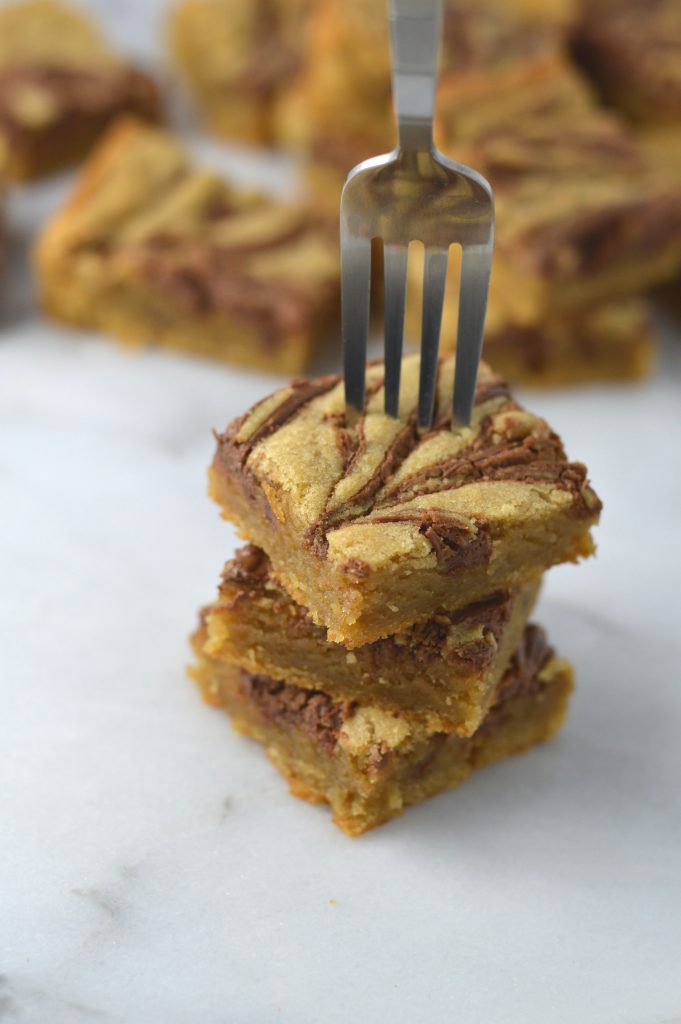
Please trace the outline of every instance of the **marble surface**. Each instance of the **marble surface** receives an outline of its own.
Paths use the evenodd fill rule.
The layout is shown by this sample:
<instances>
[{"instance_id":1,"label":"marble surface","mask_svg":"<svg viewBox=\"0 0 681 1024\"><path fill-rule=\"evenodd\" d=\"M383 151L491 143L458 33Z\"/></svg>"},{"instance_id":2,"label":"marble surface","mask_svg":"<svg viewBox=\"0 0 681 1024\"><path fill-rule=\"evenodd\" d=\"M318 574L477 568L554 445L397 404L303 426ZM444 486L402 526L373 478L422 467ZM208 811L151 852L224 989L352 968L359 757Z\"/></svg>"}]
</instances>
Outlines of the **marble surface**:
<instances>
[{"instance_id":1,"label":"marble surface","mask_svg":"<svg viewBox=\"0 0 681 1024\"><path fill-rule=\"evenodd\" d=\"M679 596L681 479L680 430L681 340L668 330L660 371L642 388L613 387L532 396L532 406L548 416L574 456L585 459L605 505L597 560L551 572L538 613L561 652L576 663L579 685L567 729L553 744L480 774L459 791L441 796L373 834L351 841L331 826L326 810L294 801L257 746L233 734L222 714L203 705L184 671L197 607L212 598L221 564L232 552L235 536L205 496L205 469L212 452L211 432L277 384L277 380L155 351L132 356L106 340L54 327L34 314L24 256L31 236L69 184L64 180L15 194L11 209L14 252L0 341L0 1022L66 1024L99 1020L113 1024L309 1024L375 1020L523 1024L677 1024L681 1019L681 706ZM244 174L287 185L290 169L229 152L220 158Z\"/></svg>"}]
</instances>

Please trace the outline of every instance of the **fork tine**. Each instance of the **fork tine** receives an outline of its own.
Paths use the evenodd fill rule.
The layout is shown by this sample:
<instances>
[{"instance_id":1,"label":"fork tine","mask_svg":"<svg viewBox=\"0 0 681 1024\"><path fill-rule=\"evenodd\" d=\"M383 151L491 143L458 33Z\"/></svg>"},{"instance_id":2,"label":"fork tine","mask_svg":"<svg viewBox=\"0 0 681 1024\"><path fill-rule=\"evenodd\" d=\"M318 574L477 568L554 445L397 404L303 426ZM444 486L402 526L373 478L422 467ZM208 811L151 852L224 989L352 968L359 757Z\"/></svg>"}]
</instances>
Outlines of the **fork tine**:
<instances>
[{"instance_id":1,"label":"fork tine","mask_svg":"<svg viewBox=\"0 0 681 1024\"><path fill-rule=\"evenodd\" d=\"M369 325L371 257L371 243L369 239L361 238L342 232L341 245L341 313L346 404L362 412L364 404L367 341Z\"/></svg>"},{"instance_id":2,"label":"fork tine","mask_svg":"<svg viewBox=\"0 0 681 1024\"><path fill-rule=\"evenodd\" d=\"M385 373L385 412L392 417L398 417L405 307L406 277L408 250L402 245L386 243L384 247L384 271L385 293L384 301Z\"/></svg>"},{"instance_id":3,"label":"fork tine","mask_svg":"<svg viewBox=\"0 0 681 1024\"><path fill-rule=\"evenodd\" d=\"M491 244L463 247L459 295L459 308L453 405L453 420L465 426L470 424L474 403L478 370L481 352L489 282L491 270L492 248Z\"/></svg>"},{"instance_id":4,"label":"fork tine","mask_svg":"<svg viewBox=\"0 0 681 1024\"><path fill-rule=\"evenodd\" d=\"M429 428L432 423L437 376L437 364L448 257L448 249L427 247L425 251L420 369L418 415L419 427Z\"/></svg>"}]
</instances>

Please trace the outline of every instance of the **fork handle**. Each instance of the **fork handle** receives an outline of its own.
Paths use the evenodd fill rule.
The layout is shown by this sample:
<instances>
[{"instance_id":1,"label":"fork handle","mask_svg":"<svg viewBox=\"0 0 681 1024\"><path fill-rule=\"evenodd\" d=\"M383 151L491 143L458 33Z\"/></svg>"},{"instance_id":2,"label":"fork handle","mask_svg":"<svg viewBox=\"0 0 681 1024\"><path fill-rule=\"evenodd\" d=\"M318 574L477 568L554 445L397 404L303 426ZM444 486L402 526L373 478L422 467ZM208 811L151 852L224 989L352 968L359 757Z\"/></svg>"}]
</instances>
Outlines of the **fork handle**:
<instances>
[{"instance_id":1,"label":"fork handle","mask_svg":"<svg viewBox=\"0 0 681 1024\"><path fill-rule=\"evenodd\" d=\"M390 28L392 51L392 78L395 113L400 148L407 150L429 150L432 146L433 116L437 73L437 61L442 20L442 0L389 0Z\"/></svg>"}]
</instances>

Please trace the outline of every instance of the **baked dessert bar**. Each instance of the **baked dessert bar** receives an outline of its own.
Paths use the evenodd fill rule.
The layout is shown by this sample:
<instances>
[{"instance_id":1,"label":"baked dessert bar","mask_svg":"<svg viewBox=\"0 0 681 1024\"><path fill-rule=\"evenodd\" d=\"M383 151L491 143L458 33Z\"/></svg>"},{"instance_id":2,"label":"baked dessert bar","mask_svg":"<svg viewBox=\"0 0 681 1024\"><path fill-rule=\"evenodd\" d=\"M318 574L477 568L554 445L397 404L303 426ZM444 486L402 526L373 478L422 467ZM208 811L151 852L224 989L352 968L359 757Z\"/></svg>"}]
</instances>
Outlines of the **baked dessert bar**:
<instances>
[{"instance_id":1,"label":"baked dessert bar","mask_svg":"<svg viewBox=\"0 0 681 1024\"><path fill-rule=\"evenodd\" d=\"M310 9L306 34L303 39L300 66L294 81L278 100L275 110L275 130L280 141L306 151L324 152L328 146L341 148L346 142L357 150L356 140L363 141L369 150L364 156L373 155L390 146L394 137L391 114L390 60L386 8L377 0L321 0ZM340 169L347 173L351 165Z\"/></svg>"},{"instance_id":2,"label":"baked dessert bar","mask_svg":"<svg viewBox=\"0 0 681 1024\"><path fill-rule=\"evenodd\" d=\"M647 367L650 346L643 315L631 295L673 277L681 264L681 188L660 160L614 116L587 106L577 115L560 91L536 93L533 108L529 96L522 115L508 124L490 117L478 138L469 138L459 148L460 157L487 176L495 190L497 225L486 334L504 345L507 338L556 339L556 367L563 353L575 348L566 338L596 336L591 367L588 358L563 363L566 380L597 379L612 368L615 378L630 376ZM451 348L455 342L460 251L451 249L444 317L443 345ZM409 265L408 329L413 337L419 336L422 261L412 258ZM495 365L492 346L485 355Z\"/></svg>"},{"instance_id":3,"label":"baked dessert bar","mask_svg":"<svg viewBox=\"0 0 681 1024\"><path fill-rule=\"evenodd\" d=\"M173 56L182 70L208 126L219 135L255 143L274 143L273 105L277 96L298 71L306 16L311 0L212 0L181 0L170 15L170 43Z\"/></svg>"},{"instance_id":4,"label":"baked dessert bar","mask_svg":"<svg viewBox=\"0 0 681 1024\"><path fill-rule=\"evenodd\" d=\"M468 141L461 151L462 158L490 179L495 191L497 229L490 301L513 323L530 324L634 294L673 276L681 261L681 190L646 154L643 147L615 116L595 110L578 118L536 115L521 123L490 127L485 135Z\"/></svg>"},{"instance_id":5,"label":"baked dessert bar","mask_svg":"<svg viewBox=\"0 0 681 1024\"><path fill-rule=\"evenodd\" d=\"M281 141L302 151L308 158L308 177L319 206L337 214L338 198L345 175L359 161L390 149L395 141L391 103L390 63L385 5L378 0L321 0L310 13L300 70L291 87L284 91L276 106L276 134ZM573 6L570 0L561 0L541 5L515 0L445 0L437 114L441 123L436 135L448 142L473 119L474 123L486 116L487 107L513 103L513 97L525 92L547 91L547 83L563 71Z\"/></svg>"},{"instance_id":6,"label":"baked dessert bar","mask_svg":"<svg viewBox=\"0 0 681 1024\"><path fill-rule=\"evenodd\" d=\"M681 188L681 121L675 125L670 124L650 125L642 127L638 130L638 137L641 142L649 160L674 181L677 186Z\"/></svg>"},{"instance_id":7,"label":"baked dessert bar","mask_svg":"<svg viewBox=\"0 0 681 1024\"><path fill-rule=\"evenodd\" d=\"M597 4L582 0L576 35L576 52L608 101L623 110L636 121L644 124L667 125L681 131L681 6L677 0L600 0Z\"/></svg>"},{"instance_id":8,"label":"baked dessert bar","mask_svg":"<svg viewBox=\"0 0 681 1024\"><path fill-rule=\"evenodd\" d=\"M573 683L571 665L554 655L539 627L529 626L496 692L493 704L479 729L469 738L429 730L401 715L334 699L323 692L304 689L215 660L204 652L201 630L194 639L198 663L193 673L209 703L227 709L237 730L261 742L273 763L289 783L292 794L314 803L329 803L335 824L352 837L399 815L407 807L464 782L474 770L521 752L553 736L563 723Z\"/></svg>"},{"instance_id":9,"label":"baked dessert bar","mask_svg":"<svg viewBox=\"0 0 681 1024\"><path fill-rule=\"evenodd\" d=\"M569 60L569 38L575 16L575 8L572 0L544 4L522 0L447 0L445 7L440 77L437 104L439 142L445 146L484 132L487 126L496 122L515 123L530 109L559 105L576 113L591 102L591 88L572 70Z\"/></svg>"},{"instance_id":10,"label":"baked dessert bar","mask_svg":"<svg viewBox=\"0 0 681 1024\"><path fill-rule=\"evenodd\" d=\"M449 0L446 6L442 66L438 96L436 140L442 149L485 174L495 190L497 228L491 302L501 305L505 321L525 327L637 293L675 276L681 264L681 190L647 156L626 124L596 107L591 86L568 62L568 43L574 11L571 4L544 5L496 0ZM392 146L386 13L379 2L324 0L311 18L310 51L297 84L280 103L279 134L308 154L310 186L321 208L336 217L341 184L351 165Z\"/></svg>"},{"instance_id":11,"label":"baked dessert bar","mask_svg":"<svg viewBox=\"0 0 681 1024\"><path fill-rule=\"evenodd\" d=\"M5 268L7 257L7 227L5 203L6 194L5 167L4 153L0 145L0 278Z\"/></svg>"},{"instance_id":12,"label":"baked dessert bar","mask_svg":"<svg viewBox=\"0 0 681 1024\"><path fill-rule=\"evenodd\" d=\"M23 0L18 3L0 8L0 146L7 148L9 176L22 180L33 179L69 165L80 159L111 120L120 114L127 113L154 120L159 117L159 98L156 86L149 76L131 65L113 50L86 16L57 0Z\"/></svg>"},{"instance_id":13,"label":"baked dessert bar","mask_svg":"<svg viewBox=\"0 0 681 1024\"><path fill-rule=\"evenodd\" d=\"M647 304L641 300L633 299L605 305L565 318L548 319L539 325L521 326L508 323L487 329L484 347L484 357L495 369L512 382L528 387L551 387L603 382L634 381L650 374L654 361L655 345L650 312Z\"/></svg>"},{"instance_id":14,"label":"baked dessert bar","mask_svg":"<svg viewBox=\"0 0 681 1024\"><path fill-rule=\"evenodd\" d=\"M649 157L673 177L678 187L681 188L681 120L675 124L651 126L641 130L640 137ZM681 271L675 279L665 283L655 291L655 298L660 300L666 309L677 318L681 315Z\"/></svg>"},{"instance_id":15,"label":"baked dessert bar","mask_svg":"<svg viewBox=\"0 0 681 1024\"><path fill-rule=\"evenodd\" d=\"M483 353L485 360L508 381L530 387L567 386L592 382L636 380L646 376L652 368L655 347L651 316L647 303L635 298L616 301L561 316L548 316L539 323L524 324L513 321L492 295L488 306ZM458 300L458 261L453 250L443 313L441 343L442 351L453 351L457 336ZM408 341L419 344L421 326L422 263L409 266L406 329Z\"/></svg>"},{"instance_id":16,"label":"baked dessert bar","mask_svg":"<svg viewBox=\"0 0 681 1024\"><path fill-rule=\"evenodd\" d=\"M396 635L350 650L328 640L324 628L314 624L306 609L295 603L276 581L268 557L259 549L247 544L224 568L218 599L204 612L206 635L205 653L238 666L252 674L265 675L307 689L324 690L328 696L397 713L426 724L430 729L469 735L478 727L523 632L539 588L538 580L511 592L500 592L459 612L443 612Z\"/></svg>"},{"instance_id":17,"label":"baked dessert bar","mask_svg":"<svg viewBox=\"0 0 681 1024\"><path fill-rule=\"evenodd\" d=\"M36 257L43 306L49 314L68 323L99 328L132 345L151 342L274 372L299 373L337 316L339 280L337 241L305 211L230 186L221 177L194 166L175 137L164 131L128 119L115 125L84 168L70 199L45 228L38 242Z\"/></svg>"},{"instance_id":18,"label":"baked dessert bar","mask_svg":"<svg viewBox=\"0 0 681 1024\"><path fill-rule=\"evenodd\" d=\"M450 408L454 361L451 356L440 361L435 428L423 435L414 426L419 373L416 356L403 360L400 419L384 415L383 363L372 364L367 371L367 402L364 413L354 421L346 415L342 380L335 376L295 382L260 402L219 436L210 476L210 492L244 536L268 553L278 579L293 598L309 610L314 622L327 627L329 640L353 648L393 634L442 610L456 611L501 590L509 590L535 578L551 565L589 555L594 550L589 530L598 520L601 503L586 481L585 466L567 461L560 440L545 422L518 406L503 379L481 366L471 428L452 428Z\"/></svg>"}]
</instances>

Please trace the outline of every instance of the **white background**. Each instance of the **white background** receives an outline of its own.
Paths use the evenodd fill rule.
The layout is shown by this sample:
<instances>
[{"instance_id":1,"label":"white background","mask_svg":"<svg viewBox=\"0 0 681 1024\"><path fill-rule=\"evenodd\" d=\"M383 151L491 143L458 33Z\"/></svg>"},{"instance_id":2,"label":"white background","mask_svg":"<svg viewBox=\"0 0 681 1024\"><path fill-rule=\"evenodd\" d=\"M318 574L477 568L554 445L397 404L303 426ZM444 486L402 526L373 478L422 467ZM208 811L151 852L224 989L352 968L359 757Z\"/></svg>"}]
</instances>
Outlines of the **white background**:
<instances>
[{"instance_id":1,"label":"white background","mask_svg":"<svg viewBox=\"0 0 681 1024\"><path fill-rule=\"evenodd\" d=\"M679 564L681 339L668 329L660 371L646 385L536 394L529 402L560 431L572 456L586 461L605 504L597 560L552 571L538 612L554 643L577 667L579 686L567 728L554 743L480 774L464 786L355 841L332 827L326 810L295 801L256 745L234 735L222 713L205 707L184 673L197 607L212 599L221 566L233 549L235 538L204 494L212 434L280 381L160 352L130 355L108 341L51 326L34 314L23 249L69 185L65 179L16 193L11 204L14 262L6 289L0 348L0 1022L31 1024L96 1021L135 1024L221 1024L464 1021L468 1024L678 1024L681 1020L681 717ZM113 34L144 56L152 56L159 4L97 3ZM285 189L294 180L291 167L203 144L212 162Z\"/></svg>"}]
</instances>

